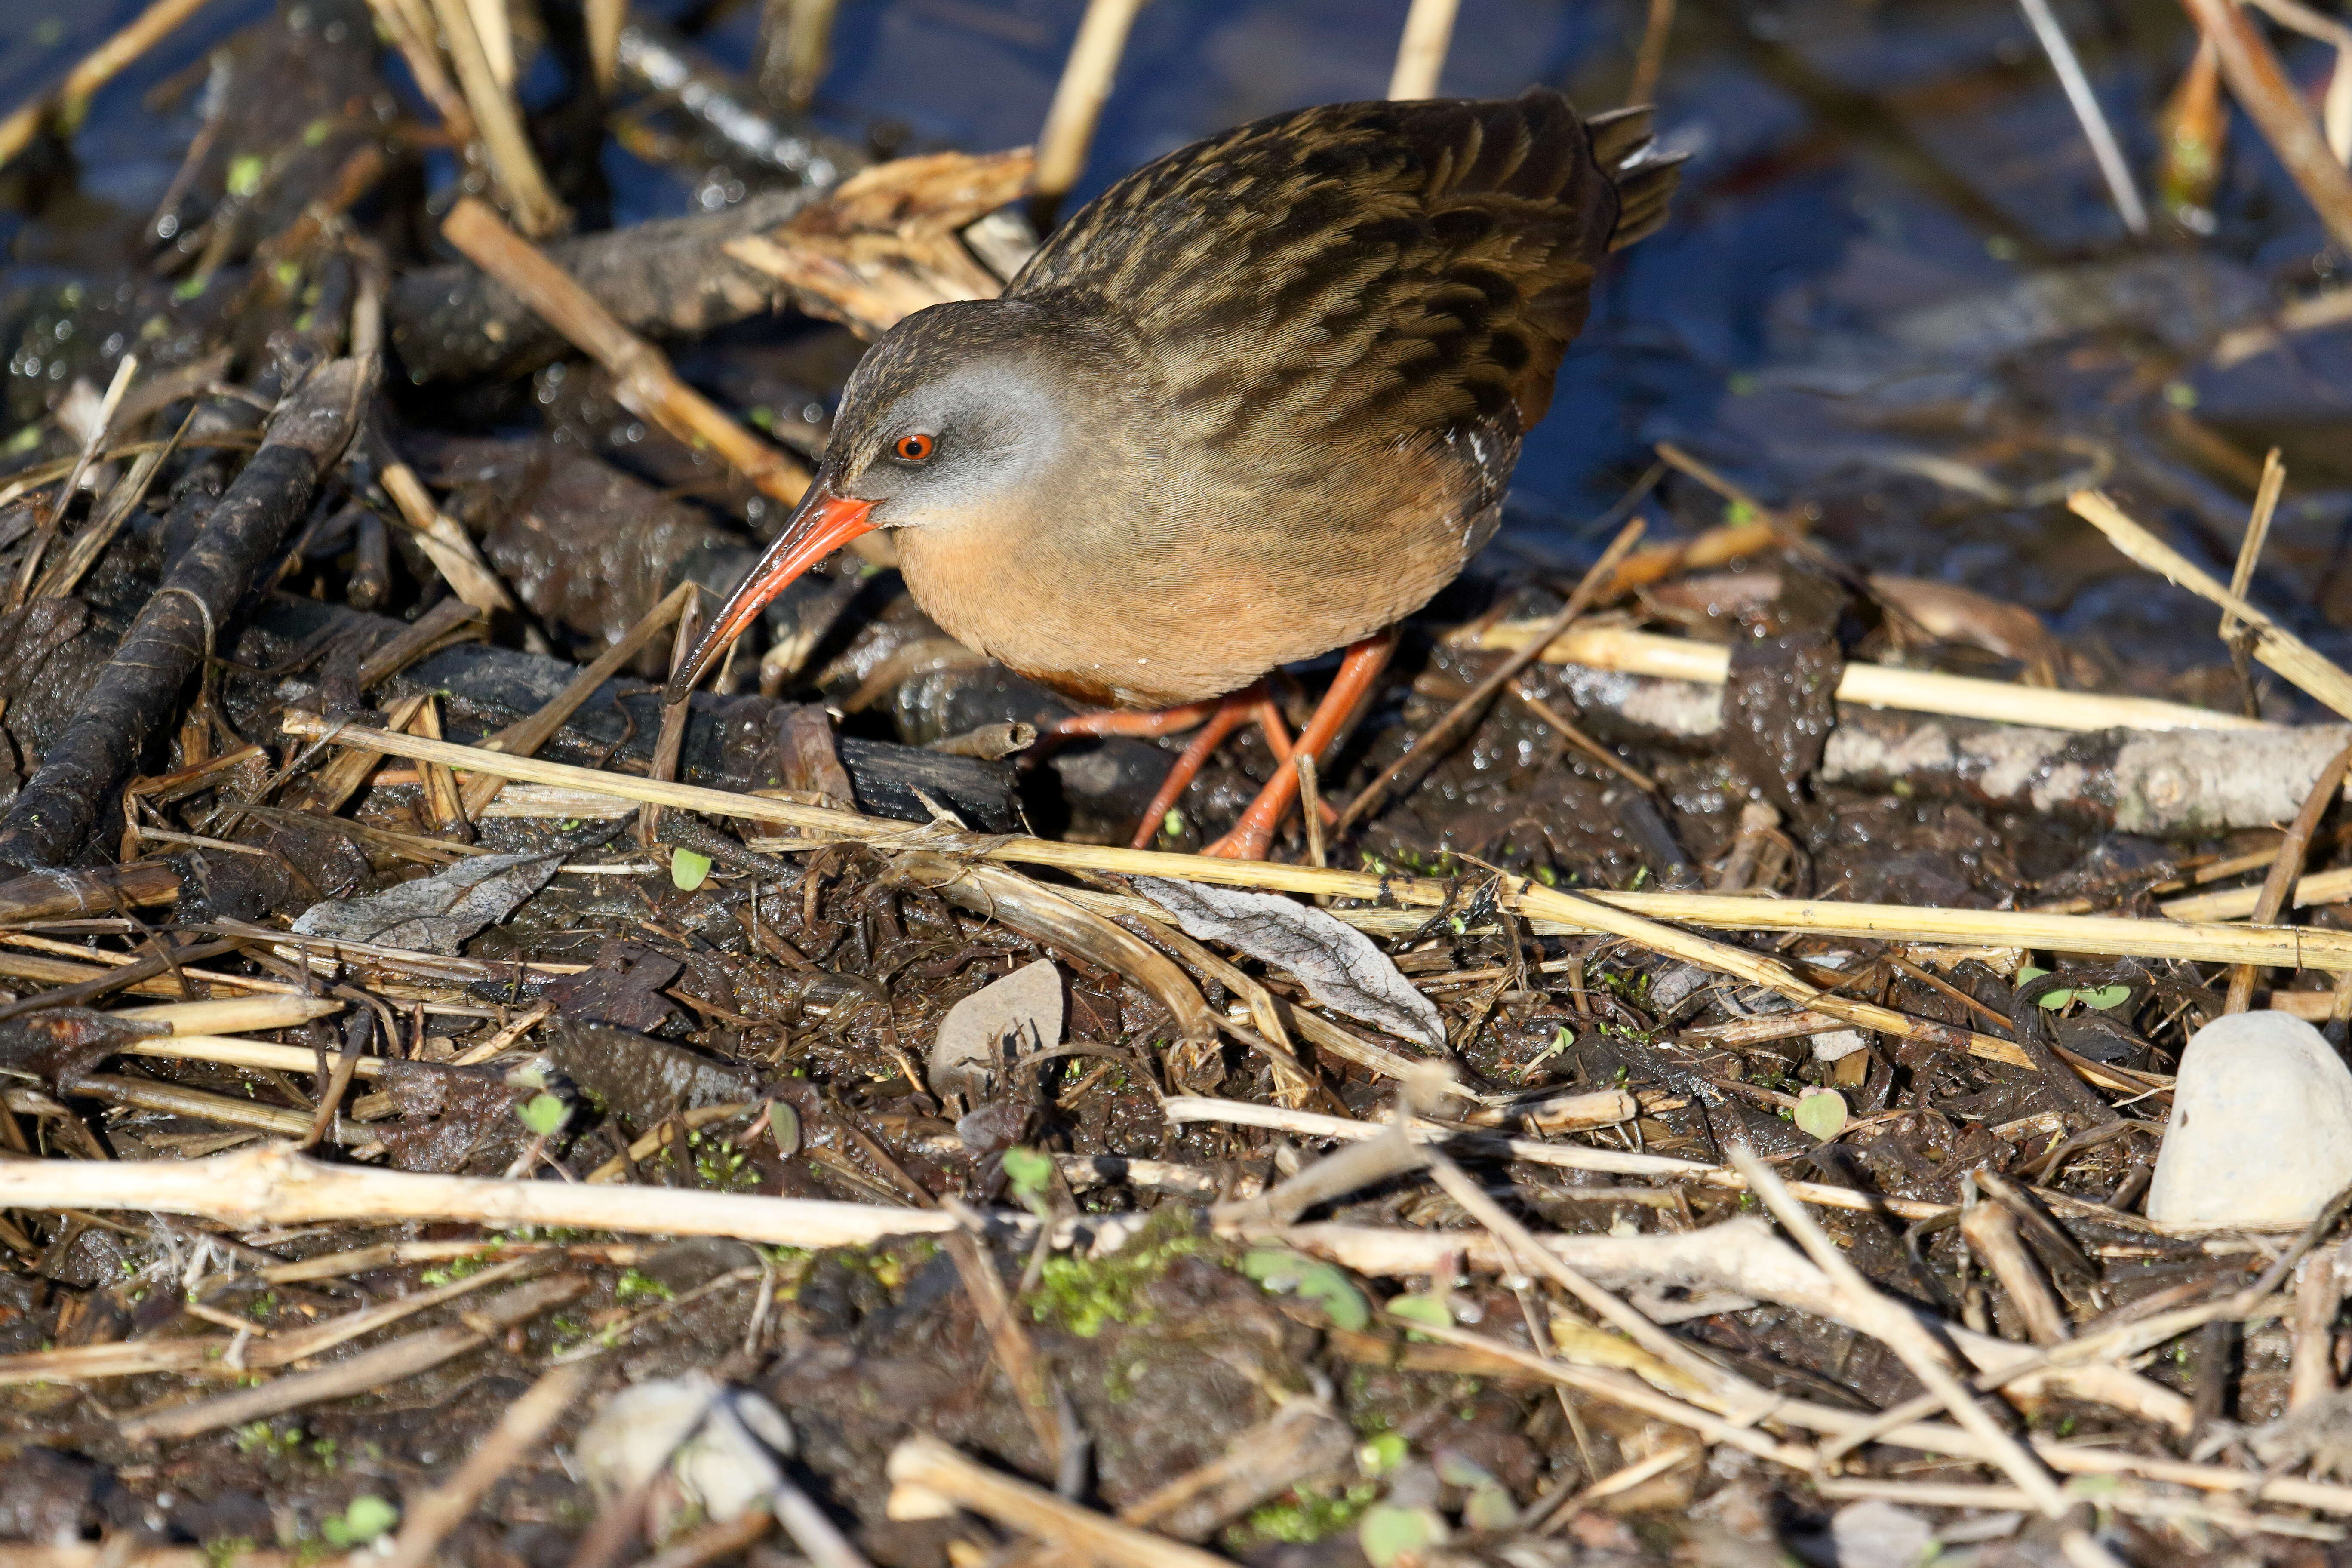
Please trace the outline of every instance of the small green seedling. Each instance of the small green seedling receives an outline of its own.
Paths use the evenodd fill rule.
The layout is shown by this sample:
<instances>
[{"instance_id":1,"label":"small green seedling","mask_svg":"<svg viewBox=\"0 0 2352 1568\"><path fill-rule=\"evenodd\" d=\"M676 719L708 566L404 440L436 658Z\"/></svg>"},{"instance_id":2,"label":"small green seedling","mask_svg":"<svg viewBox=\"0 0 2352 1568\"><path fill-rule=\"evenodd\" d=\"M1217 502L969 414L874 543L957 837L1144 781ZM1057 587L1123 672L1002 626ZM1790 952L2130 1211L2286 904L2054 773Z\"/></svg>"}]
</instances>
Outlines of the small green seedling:
<instances>
[{"instance_id":1,"label":"small green seedling","mask_svg":"<svg viewBox=\"0 0 2352 1568\"><path fill-rule=\"evenodd\" d=\"M525 1126L537 1136L549 1137L562 1130L569 1116L569 1108L562 1099L554 1094L541 1092L517 1108L517 1114Z\"/></svg>"},{"instance_id":2,"label":"small green seedling","mask_svg":"<svg viewBox=\"0 0 2352 1568\"><path fill-rule=\"evenodd\" d=\"M1444 1542L1447 1533L1444 1520L1432 1509L1380 1504L1367 1510L1358 1527L1359 1545L1374 1568L1390 1568L1410 1556L1416 1556Z\"/></svg>"},{"instance_id":3,"label":"small green seedling","mask_svg":"<svg viewBox=\"0 0 2352 1568\"><path fill-rule=\"evenodd\" d=\"M1402 1294L1389 1300L1384 1308L1391 1316L1443 1328L1454 1327L1453 1318L1444 1302L1433 1295L1421 1294ZM1408 1339L1426 1341L1428 1337L1408 1331Z\"/></svg>"},{"instance_id":4,"label":"small green seedling","mask_svg":"<svg viewBox=\"0 0 2352 1568\"><path fill-rule=\"evenodd\" d=\"M320 1525L320 1534L329 1545L344 1550L367 1545L388 1532L398 1521L398 1510L390 1502L374 1495L364 1494L353 1498L341 1516L328 1519Z\"/></svg>"},{"instance_id":5,"label":"small green seedling","mask_svg":"<svg viewBox=\"0 0 2352 1568\"><path fill-rule=\"evenodd\" d=\"M671 861L671 872L674 886L681 891L691 892L702 886L711 871L713 860L708 856L684 847L673 847Z\"/></svg>"},{"instance_id":6,"label":"small green seedling","mask_svg":"<svg viewBox=\"0 0 2352 1568\"><path fill-rule=\"evenodd\" d=\"M1448 1451L1438 1454L1434 1467L1442 1481L1466 1491L1461 1521L1470 1529L1482 1531L1498 1531L1515 1527L1519 1510L1509 1492L1488 1470L1455 1452Z\"/></svg>"},{"instance_id":7,"label":"small green seedling","mask_svg":"<svg viewBox=\"0 0 2352 1568\"><path fill-rule=\"evenodd\" d=\"M1296 1294L1322 1305L1335 1326L1348 1331L1361 1331L1369 1325L1371 1314L1365 1296L1339 1268L1286 1251L1268 1248L1251 1251L1243 1260L1242 1272L1271 1292Z\"/></svg>"},{"instance_id":8,"label":"small green seedling","mask_svg":"<svg viewBox=\"0 0 2352 1568\"><path fill-rule=\"evenodd\" d=\"M1043 1202L1050 1187L1054 1168L1050 1155L1033 1149L1016 1145L1004 1150L1001 1157L1002 1165L1014 1194L1024 1205L1034 1208Z\"/></svg>"},{"instance_id":9,"label":"small green seedling","mask_svg":"<svg viewBox=\"0 0 2352 1568\"><path fill-rule=\"evenodd\" d=\"M1409 1453L1409 1442L1402 1434L1391 1430L1375 1434L1359 1446L1356 1456L1359 1469L1365 1477L1375 1478L1389 1473L1403 1463Z\"/></svg>"},{"instance_id":10,"label":"small green seedling","mask_svg":"<svg viewBox=\"0 0 2352 1568\"><path fill-rule=\"evenodd\" d=\"M1843 1096L1833 1089L1815 1089L1800 1095L1792 1113L1794 1123L1811 1137L1825 1142L1836 1138L1845 1128L1848 1119L1848 1108Z\"/></svg>"},{"instance_id":11,"label":"small green seedling","mask_svg":"<svg viewBox=\"0 0 2352 1568\"><path fill-rule=\"evenodd\" d=\"M2039 1005L2047 1010L2056 1011L2077 1000L2094 1010L2107 1010L2123 1005L2130 996L2130 986L2119 984L2098 987L2056 987L2038 997ZM2050 970L2024 964L2016 971L2015 984L2021 988L2049 973Z\"/></svg>"}]
</instances>

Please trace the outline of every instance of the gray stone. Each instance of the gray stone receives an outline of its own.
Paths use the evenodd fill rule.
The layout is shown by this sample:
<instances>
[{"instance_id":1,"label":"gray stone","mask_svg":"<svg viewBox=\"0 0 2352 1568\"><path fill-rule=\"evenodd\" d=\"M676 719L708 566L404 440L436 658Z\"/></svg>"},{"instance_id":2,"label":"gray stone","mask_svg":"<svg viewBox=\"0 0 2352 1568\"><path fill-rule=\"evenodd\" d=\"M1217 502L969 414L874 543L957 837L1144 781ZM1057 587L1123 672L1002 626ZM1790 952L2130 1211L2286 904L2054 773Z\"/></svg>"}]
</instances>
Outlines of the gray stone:
<instances>
[{"instance_id":1,"label":"gray stone","mask_svg":"<svg viewBox=\"0 0 2352 1568\"><path fill-rule=\"evenodd\" d=\"M975 1107L1003 1090L1006 1068L1012 1062L1060 1044L1064 1025L1063 982L1053 961L1042 958L994 982L952 1006L942 1021L927 1065L931 1089L943 1099L955 1093Z\"/></svg>"},{"instance_id":2,"label":"gray stone","mask_svg":"<svg viewBox=\"0 0 2352 1568\"><path fill-rule=\"evenodd\" d=\"M2179 1064L2173 1107L2148 1194L2147 1214L2158 1225L2184 1228L2293 1228L2310 1221L2327 1200L2352 1183L2352 1074L2315 1027L2283 1012L2261 1011L2221 1016L2192 1036Z\"/></svg>"},{"instance_id":3,"label":"gray stone","mask_svg":"<svg viewBox=\"0 0 2352 1568\"><path fill-rule=\"evenodd\" d=\"M582 1431L573 1450L581 1469L605 1507L647 1487L646 1536L657 1543L696 1520L730 1520L768 1502L783 1479L778 1458L794 1451L794 1433L780 1411L756 1393L722 1384L698 1370L681 1378L649 1380L613 1394Z\"/></svg>"},{"instance_id":4,"label":"gray stone","mask_svg":"<svg viewBox=\"0 0 2352 1568\"><path fill-rule=\"evenodd\" d=\"M1887 1501L1873 1500L1850 1503L1832 1516L1828 1531L1836 1568L1916 1568L1927 1555L1933 1541L1933 1529L1922 1515Z\"/></svg>"}]
</instances>

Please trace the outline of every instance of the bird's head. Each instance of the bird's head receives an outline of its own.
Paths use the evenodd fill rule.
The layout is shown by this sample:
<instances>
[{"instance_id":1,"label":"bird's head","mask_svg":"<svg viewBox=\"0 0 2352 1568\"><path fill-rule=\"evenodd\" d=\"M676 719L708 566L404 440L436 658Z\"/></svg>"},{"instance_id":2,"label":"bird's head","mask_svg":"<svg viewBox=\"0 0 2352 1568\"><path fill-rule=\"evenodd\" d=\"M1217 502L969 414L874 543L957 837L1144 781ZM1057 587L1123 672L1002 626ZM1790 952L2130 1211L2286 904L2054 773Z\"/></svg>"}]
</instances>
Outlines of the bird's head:
<instances>
[{"instance_id":1,"label":"bird's head","mask_svg":"<svg viewBox=\"0 0 2352 1568\"><path fill-rule=\"evenodd\" d=\"M1087 341L1093 334L1064 331L1052 308L1026 300L1006 299L933 306L903 319L864 356L845 388L830 442L811 487L778 537L718 615L692 655L672 678L665 700L681 700L712 662L789 584L835 551L869 531L973 522L1034 504L1053 488L1053 470L1087 439L1083 431L1101 415L1075 395L1069 367L1112 351Z\"/></svg>"}]
</instances>

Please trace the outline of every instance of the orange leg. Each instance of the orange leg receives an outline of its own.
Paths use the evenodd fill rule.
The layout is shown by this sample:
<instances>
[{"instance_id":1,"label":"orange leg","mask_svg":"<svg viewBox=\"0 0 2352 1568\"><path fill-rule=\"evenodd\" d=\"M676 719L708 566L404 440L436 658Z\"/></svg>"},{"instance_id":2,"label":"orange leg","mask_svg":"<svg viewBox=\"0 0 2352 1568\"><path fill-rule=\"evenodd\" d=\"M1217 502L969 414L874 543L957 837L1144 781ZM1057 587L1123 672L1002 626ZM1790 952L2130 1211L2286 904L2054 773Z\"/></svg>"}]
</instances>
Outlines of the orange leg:
<instances>
[{"instance_id":1,"label":"orange leg","mask_svg":"<svg viewBox=\"0 0 2352 1568\"><path fill-rule=\"evenodd\" d=\"M1170 811L1222 742L1235 731L1273 707L1262 682L1216 700L1208 720L1190 742L1171 768L1141 817L1131 841L1132 848L1149 847ZM1119 716L1147 720L1156 715L1138 714ZM1280 724L1278 713L1273 721Z\"/></svg>"},{"instance_id":2,"label":"orange leg","mask_svg":"<svg viewBox=\"0 0 2352 1568\"><path fill-rule=\"evenodd\" d=\"M1069 737L1126 736L1153 738L1174 734L1207 721L1244 693L1166 709L1139 711L1109 710L1078 713L1053 723L1043 731L1045 737Z\"/></svg>"},{"instance_id":3,"label":"orange leg","mask_svg":"<svg viewBox=\"0 0 2352 1568\"><path fill-rule=\"evenodd\" d=\"M1294 749L1293 741L1280 709L1269 692L1257 706L1255 717L1271 752L1277 763L1289 762ZM1327 826L1336 825L1339 815L1328 803L1318 799L1319 816Z\"/></svg>"},{"instance_id":4,"label":"orange leg","mask_svg":"<svg viewBox=\"0 0 2352 1568\"><path fill-rule=\"evenodd\" d=\"M1349 646L1338 674L1298 739L1297 748L1318 758L1331 746L1361 700L1371 689L1393 650L1395 637L1391 629ZM1297 795L1297 778L1294 761L1286 759L1232 830L1203 853L1231 858L1265 859L1279 825Z\"/></svg>"}]
</instances>

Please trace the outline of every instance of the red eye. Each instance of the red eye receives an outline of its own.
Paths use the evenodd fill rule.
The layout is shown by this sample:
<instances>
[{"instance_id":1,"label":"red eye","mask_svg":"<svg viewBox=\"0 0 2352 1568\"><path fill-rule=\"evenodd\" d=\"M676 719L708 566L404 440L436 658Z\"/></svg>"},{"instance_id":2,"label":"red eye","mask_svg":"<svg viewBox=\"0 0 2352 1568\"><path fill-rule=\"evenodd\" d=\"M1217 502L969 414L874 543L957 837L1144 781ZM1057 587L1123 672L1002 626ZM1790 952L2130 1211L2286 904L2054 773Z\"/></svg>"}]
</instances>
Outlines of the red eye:
<instances>
[{"instance_id":1,"label":"red eye","mask_svg":"<svg viewBox=\"0 0 2352 1568\"><path fill-rule=\"evenodd\" d=\"M908 434L898 438L894 445L895 455L902 460L909 462L922 462L931 456L935 447L934 437L926 434Z\"/></svg>"}]
</instances>

